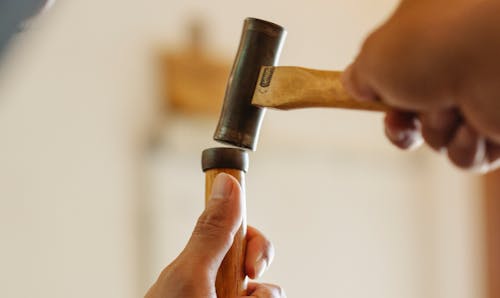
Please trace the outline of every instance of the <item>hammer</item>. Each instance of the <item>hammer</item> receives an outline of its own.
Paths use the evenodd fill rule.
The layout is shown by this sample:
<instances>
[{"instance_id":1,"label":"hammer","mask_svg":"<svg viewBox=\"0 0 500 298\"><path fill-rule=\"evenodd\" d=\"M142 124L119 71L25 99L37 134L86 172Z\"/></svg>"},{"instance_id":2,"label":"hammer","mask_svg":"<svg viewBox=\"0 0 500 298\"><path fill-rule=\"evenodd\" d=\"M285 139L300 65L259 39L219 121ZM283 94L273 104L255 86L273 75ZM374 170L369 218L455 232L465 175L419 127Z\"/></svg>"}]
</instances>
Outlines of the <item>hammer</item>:
<instances>
[{"instance_id":1,"label":"hammer","mask_svg":"<svg viewBox=\"0 0 500 298\"><path fill-rule=\"evenodd\" d=\"M298 67L278 67L277 64L286 34L285 29L277 24L253 18L247 18L244 23L243 30L239 46L227 86L222 110L214 136L217 141L235 146L239 148L209 148L202 153L202 167L206 174L206 188L207 200L210 193L211 184L216 174L223 172L234 176L244 189L244 175L248 167L248 153L240 148L254 150L256 149L260 129L266 106L285 110L289 109L313 107L333 107L363 110L384 110L389 109L382 104L356 101L349 96L340 82L340 72L315 70ZM246 235L245 214L242 225L234 238L232 247L226 255L218 272L216 283L217 298L232 298L246 295L246 282L244 268Z\"/></svg>"},{"instance_id":2,"label":"hammer","mask_svg":"<svg viewBox=\"0 0 500 298\"><path fill-rule=\"evenodd\" d=\"M243 30L239 46L227 86L222 110L214 136L214 140L238 147L252 150L256 149L260 128L266 107L286 110L299 108L320 107L342 108L360 110L383 111L390 109L380 102L360 102L353 99L346 91L340 81L341 72L317 70L291 66L283 67L276 66L278 62L281 51L286 35L285 29L277 24L253 18L247 18L244 23Z\"/></svg>"}]
</instances>

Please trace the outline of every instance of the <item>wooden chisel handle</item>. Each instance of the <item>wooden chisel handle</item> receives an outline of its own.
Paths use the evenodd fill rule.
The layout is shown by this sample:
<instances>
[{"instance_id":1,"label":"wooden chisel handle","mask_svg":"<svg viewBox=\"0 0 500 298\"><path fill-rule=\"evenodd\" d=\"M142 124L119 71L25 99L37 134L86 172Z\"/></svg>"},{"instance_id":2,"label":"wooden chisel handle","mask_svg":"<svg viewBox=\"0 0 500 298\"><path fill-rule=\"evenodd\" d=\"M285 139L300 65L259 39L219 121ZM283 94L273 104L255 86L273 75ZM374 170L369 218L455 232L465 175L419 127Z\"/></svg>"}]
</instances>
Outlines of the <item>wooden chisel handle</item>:
<instances>
[{"instance_id":1,"label":"wooden chisel handle","mask_svg":"<svg viewBox=\"0 0 500 298\"><path fill-rule=\"evenodd\" d=\"M321 107L340 108L361 110L386 111L389 107L379 102L361 102L354 99L347 93L340 80L342 72L336 71L328 71L286 66L263 66L261 69L252 101L253 106L254 105L285 110L294 109L316 107Z\"/></svg>"},{"instance_id":2,"label":"wooden chisel handle","mask_svg":"<svg viewBox=\"0 0 500 298\"><path fill-rule=\"evenodd\" d=\"M233 298L242 296L246 296L247 283L244 265L245 261L246 247L246 233L247 233L245 208L244 207L242 223L240 227L234 236L233 244L225 256L217 273L216 282L216 293L218 298ZM205 174L205 203L209 202L212 191L212 185L216 177L220 173L225 173L230 175L237 179L241 187L243 196L245 191L245 173L248 168L248 154L243 150L235 148L211 148L203 151L202 158L202 167Z\"/></svg>"}]
</instances>

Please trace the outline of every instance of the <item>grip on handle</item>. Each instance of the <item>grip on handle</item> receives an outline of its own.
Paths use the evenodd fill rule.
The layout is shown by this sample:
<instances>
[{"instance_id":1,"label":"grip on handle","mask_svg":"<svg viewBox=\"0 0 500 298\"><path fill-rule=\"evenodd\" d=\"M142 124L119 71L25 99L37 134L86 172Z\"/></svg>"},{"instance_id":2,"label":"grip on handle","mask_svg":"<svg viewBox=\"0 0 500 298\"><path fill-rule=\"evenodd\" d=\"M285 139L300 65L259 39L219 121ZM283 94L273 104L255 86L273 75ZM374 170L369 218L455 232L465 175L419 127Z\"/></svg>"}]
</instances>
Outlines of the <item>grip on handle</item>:
<instances>
[{"instance_id":1,"label":"grip on handle","mask_svg":"<svg viewBox=\"0 0 500 298\"><path fill-rule=\"evenodd\" d=\"M353 99L345 89L340 81L341 72L335 71L327 71L288 66L263 66L261 70L252 101L252 104L263 107L267 107L285 110L316 107L322 107L377 111L386 111L390 108L381 102L364 102Z\"/></svg>"},{"instance_id":2,"label":"grip on handle","mask_svg":"<svg viewBox=\"0 0 500 298\"><path fill-rule=\"evenodd\" d=\"M232 246L226 255L218 271L216 281L216 292L218 298L232 298L246 295L246 275L244 265L246 250L246 215L244 212L243 217L242 224L235 235ZM211 148L203 151L202 158L202 168L206 175L205 196L205 202L208 203L210 196L214 179L220 173L226 173L236 178L239 182L244 193L245 186L245 175L248 165L248 155L244 150L233 148Z\"/></svg>"}]
</instances>

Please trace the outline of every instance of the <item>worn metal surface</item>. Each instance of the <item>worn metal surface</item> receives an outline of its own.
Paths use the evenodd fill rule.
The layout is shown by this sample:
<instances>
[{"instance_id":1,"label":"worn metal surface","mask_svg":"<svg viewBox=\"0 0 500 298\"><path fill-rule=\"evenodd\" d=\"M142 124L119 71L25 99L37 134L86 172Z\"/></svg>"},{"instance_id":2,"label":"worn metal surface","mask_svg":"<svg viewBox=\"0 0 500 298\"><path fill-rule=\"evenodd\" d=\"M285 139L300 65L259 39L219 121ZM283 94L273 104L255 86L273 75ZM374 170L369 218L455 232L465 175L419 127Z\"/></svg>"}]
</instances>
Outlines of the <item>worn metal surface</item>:
<instances>
[{"instance_id":1,"label":"worn metal surface","mask_svg":"<svg viewBox=\"0 0 500 298\"><path fill-rule=\"evenodd\" d=\"M239 170L244 172L248 172L248 167L249 161L248 154L245 150L236 148L224 147L218 147L214 148L205 149L202 153L202 168L204 172L211 169L232 169Z\"/></svg>"},{"instance_id":2,"label":"worn metal surface","mask_svg":"<svg viewBox=\"0 0 500 298\"><path fill-rule=\"evenodd\" d=\"M251 105L251 101L258 78L261 66L272 66L277 65L281 50L286 34L286 30L282 27L273 23L253 18L247 18L244 23L243 30L239 46L227 86L222 110L216 130L214 135L214 139L220 142L227 143L239 147L255 150L257 145L261 123L266 109Z\"/></svg>"}]
</instances>

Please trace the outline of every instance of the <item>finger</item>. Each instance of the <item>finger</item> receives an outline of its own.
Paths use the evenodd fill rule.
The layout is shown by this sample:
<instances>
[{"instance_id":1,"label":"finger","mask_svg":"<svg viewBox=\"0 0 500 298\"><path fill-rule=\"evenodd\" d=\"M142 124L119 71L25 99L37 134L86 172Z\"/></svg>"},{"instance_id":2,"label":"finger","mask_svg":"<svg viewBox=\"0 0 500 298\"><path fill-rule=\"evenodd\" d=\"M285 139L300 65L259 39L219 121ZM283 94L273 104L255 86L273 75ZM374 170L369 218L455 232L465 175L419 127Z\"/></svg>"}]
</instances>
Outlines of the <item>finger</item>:
<instances>
[{"instance_id":1,"label":"finger","mask_svg":"<svg viewBox=\"0 0 500 298\"><path fill-rule=\"evenodd\" d=\"M179 258L190 264L192 270L206 270L214 277L225 255L233 242L234 236L241 224L242 220L242 193L238 181L233 177L224 173L217 175L213 183L211 198L208 202L205 210L200 216L189 241Z\"/></svg>"},{"instance_id":2,"label":"finger","mask_svg":"<svg viewBox=\"0 0 500 298\"><path fill-rule=\"evenodd\" d=\"M361 101L378 101L379 99L376 93L365 80L361 78L361 74L359 73L358 68L356 62L347 67L341 76L341 81L343 86L350 95L354 98Z\"/></svg>"},{"instance_id":3,"label":"finger","mask_svg":"<svg viewBox=\"0 0 500 298\"><path fill-rule=\"evenodd\" d=\"M452 163L461 168L472 170L480 170L486 163L486 142L484 138L479 135L476 131L466 124L462 124L457 130L453 138L448 145L447 150L448 156Z\"/></svg>"},{"instance_id":4,"label":"finger","mask_svg":"<svg viewBox=\"0 0 500 298\"><path fill-rule=\"evenodd\" d=\"M422 126L421 130L423 138L428 145L435 150L440 151L450 142L461 122L461 117L456 109L447 109L445 110L434 110L420 114L419 119Z\"/></svg>"},{"instance_id":5,"label":"finger","mask_svg":"<svg viewBox=\"0 0 500 298\"><path fill-rule=\"evenodd\" d=\"M254 279L261 277L264 272L270 265L274 257L274 248L271 242L258 230L254 228L249 226L247 229L247 249L245 263L245 267L246 273L249 278Z\"/></svg>"},{"instance_id":6,"label":"finger","mask_svg":"<svg viewBox=\"0 0 500 298\"><path fill-rule=\"evenodd\" d=\"M285 292L280 286L272 284L262 283L263 284L257 283L249 283L247 290L248 296L242 296L241 298L247 297L264 298L286 298L286 294Z\"/></svg>"},{"instance_id":7,"label":"finger","mask_svg":"<svg viewBox=\"0 0 500 298\"><path fill-rule=\"evenodd\" d=\"M496 170L496 169L500 168L500 144L498 144L491 142L487 142L487 153L486 153L489 166L488 171Z\"/></svg>"},{"instance_id":8,"label":"finger","mask_svg":"<svg viewBox=\"0 0 500 298\"><path fill-rule=\"evenodd\" d=\"M421 126L419 121L415 114L407 112L395 111L394 110L386 113L385 121L385 131L386 135L391 142L398 147L402 149L413 149L421 145L423 141L420 131Z\"/></svg>"}]
</instances>

